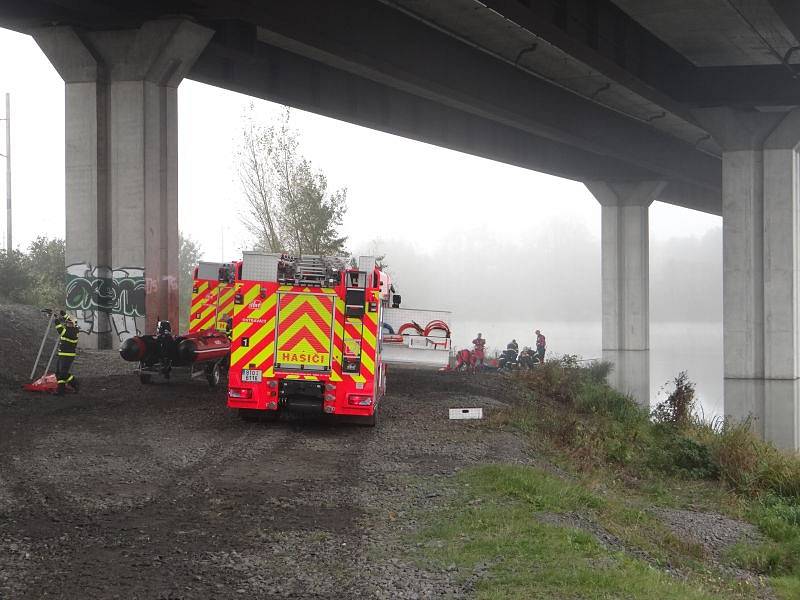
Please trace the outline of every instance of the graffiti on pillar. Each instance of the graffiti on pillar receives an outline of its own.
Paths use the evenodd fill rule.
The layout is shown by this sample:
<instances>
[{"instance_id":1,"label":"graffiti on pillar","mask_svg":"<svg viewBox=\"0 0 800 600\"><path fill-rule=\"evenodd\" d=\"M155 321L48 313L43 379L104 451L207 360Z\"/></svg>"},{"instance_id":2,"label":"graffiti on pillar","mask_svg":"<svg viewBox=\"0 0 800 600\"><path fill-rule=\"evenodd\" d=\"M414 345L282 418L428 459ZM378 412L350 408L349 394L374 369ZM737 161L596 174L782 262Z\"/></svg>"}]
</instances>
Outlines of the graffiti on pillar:
<instances>
[{"instance_id":1,"label":"graffiti on pillar","mask_svg":"<svg viewBox=\"0 0 800 600\"><path fill-rule=\"evenodd\" d=\"M143 267L123 267L113 268L102 266L93 266L87 263L75 263L67 267L66 282L66 307L76 313L80 330L86 333L102 334L113 333L120 342L132 336L142 334L145 326L145 301L146 285Z\"/></svg>"}]
</instances>

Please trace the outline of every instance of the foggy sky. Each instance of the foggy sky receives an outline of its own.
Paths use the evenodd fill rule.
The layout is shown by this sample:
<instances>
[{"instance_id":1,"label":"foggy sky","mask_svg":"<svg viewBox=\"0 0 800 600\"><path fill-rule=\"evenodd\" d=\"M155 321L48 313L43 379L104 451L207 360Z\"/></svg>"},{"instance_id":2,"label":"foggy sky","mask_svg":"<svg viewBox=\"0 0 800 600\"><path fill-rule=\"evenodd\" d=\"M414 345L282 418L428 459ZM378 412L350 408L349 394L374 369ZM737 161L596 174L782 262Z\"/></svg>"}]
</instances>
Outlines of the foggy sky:
<instances>
[{"instance_id":1,"label":"foggy sky","mask_svg":"<svg viewBox=\"0 0 800 600\"><path fill-rule=\"evenodd\" d=\"M601 270L600 241L584 224L554 219L530 225L528 232L488 244L482 230L466 231L450 235L448 249L431 255L417 250L414 244L402 239L386 239L359 247L358 253L385 253L389 271L405 307L452 310L456 319L515 321L599 321L601 317ZM650 289L651 321L722 321L722 243L721 228L715 228L700 237L683 237L651 241L650 256Z\"/></svg>"}]
</instances>

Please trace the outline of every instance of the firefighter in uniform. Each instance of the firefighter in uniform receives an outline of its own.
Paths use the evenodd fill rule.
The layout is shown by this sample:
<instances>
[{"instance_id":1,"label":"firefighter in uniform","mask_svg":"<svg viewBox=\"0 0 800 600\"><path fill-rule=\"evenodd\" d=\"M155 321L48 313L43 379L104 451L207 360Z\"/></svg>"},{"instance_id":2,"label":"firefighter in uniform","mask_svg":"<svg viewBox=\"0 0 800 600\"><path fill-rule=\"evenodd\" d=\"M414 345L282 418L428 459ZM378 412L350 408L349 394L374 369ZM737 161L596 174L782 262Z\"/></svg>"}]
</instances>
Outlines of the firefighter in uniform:
<instances>
[{"instance_id":1,"label":"firefighter in uniform","mask_svg":"<svg viewBox=\"0 0 800 600\"><path fill-rule=\"evenodd\" d=\"M473 354L474 358L473 362L473 366L477 366L478 362L482 366L484 366L485 352L485 346L486 342L485 338L483 338L481 333L478 333L476 338L472 341L473 347Z\"/></svg>"},{"instance_id":2,"label":"firefighter in uniform","mask_svg":"<svg viewBox=\"0 0 800 600\"><path fill-rule=\"evenodd\" d=\"M76 356L78 340L78 328L73 318L64 311L62 309L55 318L55 324L56 330L59 335L58 356L56 370L56 374L58 386L57 391L57 395L63 395L66 390L66 385L69 384L77 393L78 389L78 381L70 372L71 367Z\"/></svg>"},{"instance_id":3,"label":"firefighter in uniform","mask_svg":"<svg viewBox=\"0 0 800 600\"><path fill-rule=\"evenodd\" d=\"M539 329L535 331L536 337L536 350L538 359L540 364L543 364L545 359L546 345L546 339Z\"/></svg>"}]
</instances>

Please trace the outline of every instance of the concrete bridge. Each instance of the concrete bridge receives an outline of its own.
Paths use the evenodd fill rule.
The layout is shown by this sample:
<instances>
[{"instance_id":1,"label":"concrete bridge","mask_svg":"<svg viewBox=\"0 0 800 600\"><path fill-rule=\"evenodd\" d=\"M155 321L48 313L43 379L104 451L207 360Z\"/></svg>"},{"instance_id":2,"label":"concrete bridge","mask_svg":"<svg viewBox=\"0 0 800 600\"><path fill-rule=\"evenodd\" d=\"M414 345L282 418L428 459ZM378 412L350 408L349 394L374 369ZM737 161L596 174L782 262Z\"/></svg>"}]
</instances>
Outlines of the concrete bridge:
<instances>
[{"instance_id":1,"label":"concrete bridge","mask_svg":"<svg viewBox=\"0 0 800 600\"><path fill-rule=\"evenodd\" d=\"M144 278L143 301L128 308L136 321L145 313L149 330L158 315L177 319L177 85L186 77L421 141L584 182L602 206L603 348L611 352L641 352L649 347L648 270L648 206L655 200L722 215L724 226L724 283L725 377L748 404L800 379L798 152L800 132L800 15L793 0L674 0L666 4L658 0L308 0L262 3L221 0L138 2L85 0L5 0L0 7L0 25L31 34L66 82L66 146L67 260L72 275L88 292L80 298L103 332L116 307L103 307L94 282ZM93 344L108 344L107 336L96 335Z\"/></svg>"}]
</instances>

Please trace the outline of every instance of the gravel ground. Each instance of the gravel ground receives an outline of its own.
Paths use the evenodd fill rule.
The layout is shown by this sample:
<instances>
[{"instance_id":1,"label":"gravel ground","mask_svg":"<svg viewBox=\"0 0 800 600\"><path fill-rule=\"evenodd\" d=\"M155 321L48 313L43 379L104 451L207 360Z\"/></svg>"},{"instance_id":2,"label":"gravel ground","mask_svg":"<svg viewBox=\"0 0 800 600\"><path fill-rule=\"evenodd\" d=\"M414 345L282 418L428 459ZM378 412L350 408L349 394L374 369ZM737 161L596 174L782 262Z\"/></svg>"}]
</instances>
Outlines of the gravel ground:
<instances>
[{"instance_id":1,"label":"gravel ground","mask_svg":"<svg viewBox=\"0 0 800 600\"><path fill-rule=\"evenodd\" d=\"M702 546L706 562L714 566L729 577L748 582L754 586L760 599L771 600L775 598L774 593L757 574L734 566L725 558L725 553L734 545L741 542L755 544L763 542L764 538L752 524L735 520L718 513L676 509L659 508L652 511L677 537Z\"/></svg>"},{"instance_id":2,"label":"gravel ground","mask_svg":"<svg viewBox=\"0 0 800 600\"><path fill-rule=\"evenodd\" d=\"M709 556L719 559L730 547L739 542L747 542L756 544L764 540L754 525L732 519L717 513L662 508L653 511L672 531L680 537L701 545Z\"/></svg>"},{"instance_id":3,"label":"gravel ground","mask_svg":"<svg viewBox=\"0 0 800 600\"><path fill-rule=\"evenodd\" d=\"M203 381L175 376L171 383L142 387L130 367L113 352L81 351L73 372L82 380L81 394L61 397L23 393L18 386L26 381L47 320L32 307L0 306L0 358L7 366L0 380L0 600L52 598L171 600L245 598L469 598L476 581L485 574L495 556L465 572L454 567L428 571L408 557L421 550L408 541L417 528L416 514L446 504L455 492L448 477L464 467L494 462L531 464L551 470L545 461L528 455L524 443L514 435L493 429L484 421L448 421L448 407L483 407L487 415L518 399L519 392L504 375L448 373L392 368L379 426L372 429L320 421L283 421L273 424L243 422L225 407L225 391L210 391ZM753 535L753 528L717 515L679 511L658 512L673 530L708 546L710 557L719 557L730 544ZM590 515L534 515L544 522L591 531L608 549L620 549L648 560L595 524Z\"/></svg>"},{"instance_id":4,"label":"gravel ground","mask_svg":"<svg viewBox=\"0 0 800 600\"><path fill-rule=\"evenodd\" d=\"M6 383L0 396L0 598L134 598L464 598L487 567L476 564L474 572L426 571L409 559L407 536L418 528L413 516L446 500L450 492L448 477L465 466L488 462L527 462L522 442L510 434L491 431L483 421L448 421L449 407L482 406L487 412L504 405L499 399L507 385L502 377L479 379L452 374L401 369L392 372L379 426L374 429L323 422L248 423L226 409L224 391L210 391L201 379L143 387L114 353L83 352L74 372L84 381L80 394L63 397L27 394Z\"/></svg>"}]
</instances>

